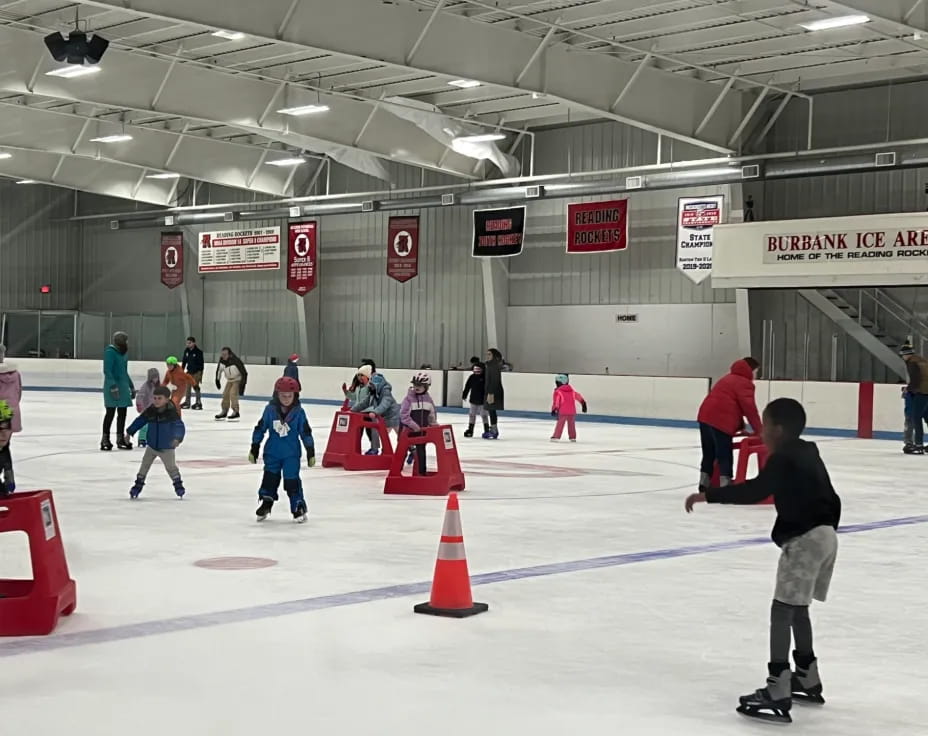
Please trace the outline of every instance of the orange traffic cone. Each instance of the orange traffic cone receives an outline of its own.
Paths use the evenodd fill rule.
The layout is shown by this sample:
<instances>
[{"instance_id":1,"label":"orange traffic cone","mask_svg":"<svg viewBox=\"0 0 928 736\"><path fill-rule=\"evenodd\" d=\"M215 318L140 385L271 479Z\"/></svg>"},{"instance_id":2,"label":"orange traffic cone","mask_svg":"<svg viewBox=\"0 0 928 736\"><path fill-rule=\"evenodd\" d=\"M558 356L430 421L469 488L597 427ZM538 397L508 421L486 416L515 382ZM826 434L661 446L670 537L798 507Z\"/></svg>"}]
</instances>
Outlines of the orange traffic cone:
<instances>
[{"instance_id":1,"label":"orange traffic cone","mask_svg":"<svg viewBox=\"0 0 928 736\"><path fill-rule=\"evenodd\" d=\"M457 493L451 492L448 499L429 602L415 605L413 610L417 613L458 618L462 618L488 611L488 604L473 601L464 545Z\"/></svg>"}]
</instances>

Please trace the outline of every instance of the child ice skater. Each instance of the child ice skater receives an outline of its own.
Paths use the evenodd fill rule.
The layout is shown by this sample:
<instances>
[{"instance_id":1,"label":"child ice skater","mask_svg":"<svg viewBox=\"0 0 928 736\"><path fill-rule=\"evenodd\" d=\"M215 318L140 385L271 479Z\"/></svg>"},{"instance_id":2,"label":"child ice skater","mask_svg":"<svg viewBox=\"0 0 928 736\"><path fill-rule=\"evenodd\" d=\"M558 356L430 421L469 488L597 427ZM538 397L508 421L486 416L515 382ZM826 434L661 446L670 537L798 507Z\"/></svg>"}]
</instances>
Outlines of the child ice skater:
<instances>
[{"instance_id":1,"label":"child ice skater","mask_svg":"<svg viewBox=\"0 0 928 736\"><path fill-rule=\"evenodd\" d=\"M180 417L178 409L171 400L171 392L166 386L159 386L153 390L152 405L140 414L126 431L130 437L140 431L143 427L147 427L147 446L134 484L130 491L130 499L137 499L142 492L147 475L155 459L160 458L165 469L172 481L176 495L182 499L186 493L175 458L175 450L183 442L185 435L185 427Z\"/></svg>"},{"instance_id":2,"label":"child ice skater","mask_svg":"<svg viewBox=\"0 0 928 736\"><path fill-rule=\"evenodd\" d=\"M400 407L392 393L392 387L382 374L376 373L371 377L366 396L363 401L355 404L351 407L351 411L367 413L370 418L383 421L387 430L391 430L398 435L400 420ZM370 450L367 454L377 454ZM369 431L376 432L373 428Z\"/></svg>"},{"instance_id":3,"label":"child ice skater","mask_svg":"<svg viewBox=\"0 0 928 736\"><path fill-rule=\"evenodd\" d=\"M400 412L400 422L405 430L411 434L419 433L426 427L438 424L435 406L429 391L431 383L430 375L425 372L419 372L413 377L410 388L402 404ZM418 459L418 470L420 475L426 475L426 449L424 444L418 444L411 448L406 462L411 465L414 459Z\"/></svg>"},{"instance_id":4,"label":"child ice skater","mask_svg":"<svg viewBox=\"0 0 928 736\"><path fill-rule=\"evenodd\" d=\"M477 414L480 413L484 428L484 433L490 433L489 415L485 406L486 394L485 366L475 357L471 359L472 373L465 384L461 400L469 400L469 423L468 428L464 433L464 437L473 437Z\"/></svg>"},{"instance_id":5,"label":"child ice skater","mask_svg":"<svg viewBox=\"0 0 928 736\"><path fill-rule=\"evenodd\" d=\"M775 591L770 616L770 657L766 687L741 697L738 712L751 717L781 722L791 722L790 710L794 699L823 704L822 685L814 652L809 607L813 599L825 602L835 563L838 544L836 532L840 520L841 502L833 487L816 445L799 438L806 425L805 411L799 402L784 397L769 403L763 414L762 438L770 455L758 477L745 483L710 489L687 497L685 508L690 513L697 502L732 504L755 504L773 494L777 515L771 538L782 550L777 571ZM794 645L795 672L791 673L789 659L791 633Z\"/></svg>"},{"instance_id":6,"label":"child ice skater","mask_svg":"<svg viewBox=\"0 0 928 736\"><path fill-rule=\"evenodd\" d=\"M271 512L273 505L278 499L278 489L283 475L284 488L289 498L292 515L297 524L307 521L307 509L300 477L301 441L306 450L308 465L311 469L315 464L314 441L310 424L299 400L299 383L291 377L281 377L275 382L274 395L254 429L248 460L252 463L256 463L260 453L260 446L266 433L269 437L264 448L264 471L259 494L260 505L256 512L257 521L264 521Z\"/></svg>"},{"instance_id":7,"label":"child ice skater","mask_svg":"<svg viewBox=\"0 0 928 736\"><path fill-rule=\"evenodd\" d=\"M0 400L0 497L12 494L16 489L10 447L10 443L13 432L13 426L14 412L6 401Z\"/></svg>"},{"instance_id":8,"label":"child ice skater","mask_svg":"<svg viewBox=\"0 0 928 736\"><path fill-rule=\"evenodd\" d=\"M171 392L171 400L178 410L178 414L182 417L182 407L185 402L188 390L194 385L194 380L185 372L177 358L173 356L165 358L166 368L162 385L168 388Z\"/></svg>"},{"instance_id":9,"label":"child ice skater","mask_svg":"<svg viewBox=\"0 0 928 736\"><path fill-rule=\"evenodd\" d=\"M747 418L755 435L760 432L760 417L756 406L754 381L760 364L753 358L748 357L733 363L728 374L716 382L700 406L697 418L699 425L702 450L699 490L708 488L717 462L722 487L730 484L733 473L733 437L745 427L743 417Z\"/></svg>"},{"instance_id":10,"label":"child ice skater","mask_svg":"<svg viewBox=\"0 0 928 736\"><path fill-rule=\"evenodd\" d=\"M147 375L147 381L138 389L136 397L136 409L139 414L144 413L153 403L154 392L161 384L161 378L158 368L149 368ZM140 448L146 447L147 443L148 424L145 424L138 433L138 438L137 443Z\"/></svg>"},{"instance_id":11,"label":"child ice skater","mask_svg":"<svg viewBox=\"0 0 928 736\"><path fill-rule=\"evenodd\" d=\"M551 441L560 441L566 423L568 431L568 437L571 442L576 442L576 404L580 403L583 413L587 413L587 405L584 397L569 384L569 377L565 374L558 374L555 378L556 387L553 396L551 416L558 418Z\"/></svg>"}]
</instances>

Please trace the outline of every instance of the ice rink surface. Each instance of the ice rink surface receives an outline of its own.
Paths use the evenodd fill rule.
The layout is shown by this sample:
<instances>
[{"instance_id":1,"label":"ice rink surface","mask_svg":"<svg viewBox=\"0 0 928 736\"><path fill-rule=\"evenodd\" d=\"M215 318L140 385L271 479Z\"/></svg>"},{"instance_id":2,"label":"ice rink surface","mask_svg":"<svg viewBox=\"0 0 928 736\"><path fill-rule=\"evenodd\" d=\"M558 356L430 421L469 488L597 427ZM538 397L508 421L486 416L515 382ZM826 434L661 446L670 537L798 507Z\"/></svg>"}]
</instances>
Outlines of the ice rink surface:
<instances>
[{"instance_id":1,"label":"ice rink surface","mask_svg":"<svg viewBox=\"0 0 928 736\"><path fill-rule=\"evenodd\" d=\"M38 736L254 736L258 734L511 734L552 735L595 734L707 736L769 732L772 727L735 715L736 697L762 685L766 672L768 615L778 550L767 538L774 516L772 507L700 507L688 517L682 503L694 485L698 455L696 431L580 422L578 443L548 443L552 422L501 418L499 442L464 439L462 415L444 414L454 426L468 486L460 501L475 599L489 603L490 613L460 621L413 615L412 605L427 599L446 499L383 496L383 474L304 469L311 520L296 526L282 502L264 525L254 522L261 468L245 460L261 403L245 402L240 424L214 423L215 400L202 412L184 412L189 433L177 456L189 494L178 502L160 464L153 467L141 501L127 499L142 452L98 452L102 401L94 394L30 393L22 407L26 432L12 441L19 490L53 488L71 572L78 584L78 610L49 638L0 640L0 734ZM928 614L925 562L928 545L928 458L903 456L897 443L824 438L817 440L844 504L844 534L829 602L812 608L827 703L823 708L794 706L791 733L821 736L904 736L928 733L928 671L924 643ZM24 534L0 534L0 578L28 575ZM261 569L221 570L198 567L196 561L231 556L268 558L278 564ZM334 408L307 405L321 459Z\"/></svg>"}]
</instances>

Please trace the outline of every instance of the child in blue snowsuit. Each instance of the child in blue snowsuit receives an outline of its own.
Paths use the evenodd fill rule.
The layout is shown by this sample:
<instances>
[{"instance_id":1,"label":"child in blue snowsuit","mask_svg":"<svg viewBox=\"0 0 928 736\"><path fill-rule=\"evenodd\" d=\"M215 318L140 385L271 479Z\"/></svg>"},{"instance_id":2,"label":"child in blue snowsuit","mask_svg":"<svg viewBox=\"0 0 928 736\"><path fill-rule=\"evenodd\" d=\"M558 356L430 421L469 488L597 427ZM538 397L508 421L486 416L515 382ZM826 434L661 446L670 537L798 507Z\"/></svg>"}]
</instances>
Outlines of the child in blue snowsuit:
<instances>
[{"instance_id":1,"label":"child in blue snowsuit","mask_svg":"<svg viewBox=\"0 0 928 736\"><path fill-rule=\"evenodd\" d=\"M280 377L275 384L274 396L267 406L254 431L249 456L250 463L256 463L265 434L269 436L264 448L264 471L259 496L261 503L256 512L259 521L264 521L270 513L274 503L278 498L278 488L283 475L284 489L289 497L291 511L296 522L301 523L306 521L307 509L300 477L301 443L306 449L309 468L315 465L314 439L308 419L299 402L299 383L291 377Z\"/></svg>"}]
</instances>

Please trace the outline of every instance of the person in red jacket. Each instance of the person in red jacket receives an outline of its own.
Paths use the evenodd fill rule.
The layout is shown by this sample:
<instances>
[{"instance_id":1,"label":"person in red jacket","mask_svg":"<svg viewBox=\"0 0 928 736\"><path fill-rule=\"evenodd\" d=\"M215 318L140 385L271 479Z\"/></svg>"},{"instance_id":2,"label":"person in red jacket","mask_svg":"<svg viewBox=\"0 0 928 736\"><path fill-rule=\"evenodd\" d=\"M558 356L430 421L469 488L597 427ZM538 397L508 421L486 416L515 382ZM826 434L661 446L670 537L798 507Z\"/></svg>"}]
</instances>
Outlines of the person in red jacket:
<instances>
[{"instance_id":1,"label":"person in red jacket","mask_svg":"<svg viewBox=\"0 0 928 736\"><path fill-rule=\"evenodd\" d=\"M715 463L719 464L720 486L729 486L733 473L733 436L744 428L744 418L748 421L754 434L759 434L761 427L761 419L756 405L754 380L760 364L754 358L748 357L737 361L731 366L730 373L716 382L700 406L697 419L699 423L702 451L699 488L704 489L710 486Z\"/></svg>"}]
</instances>

